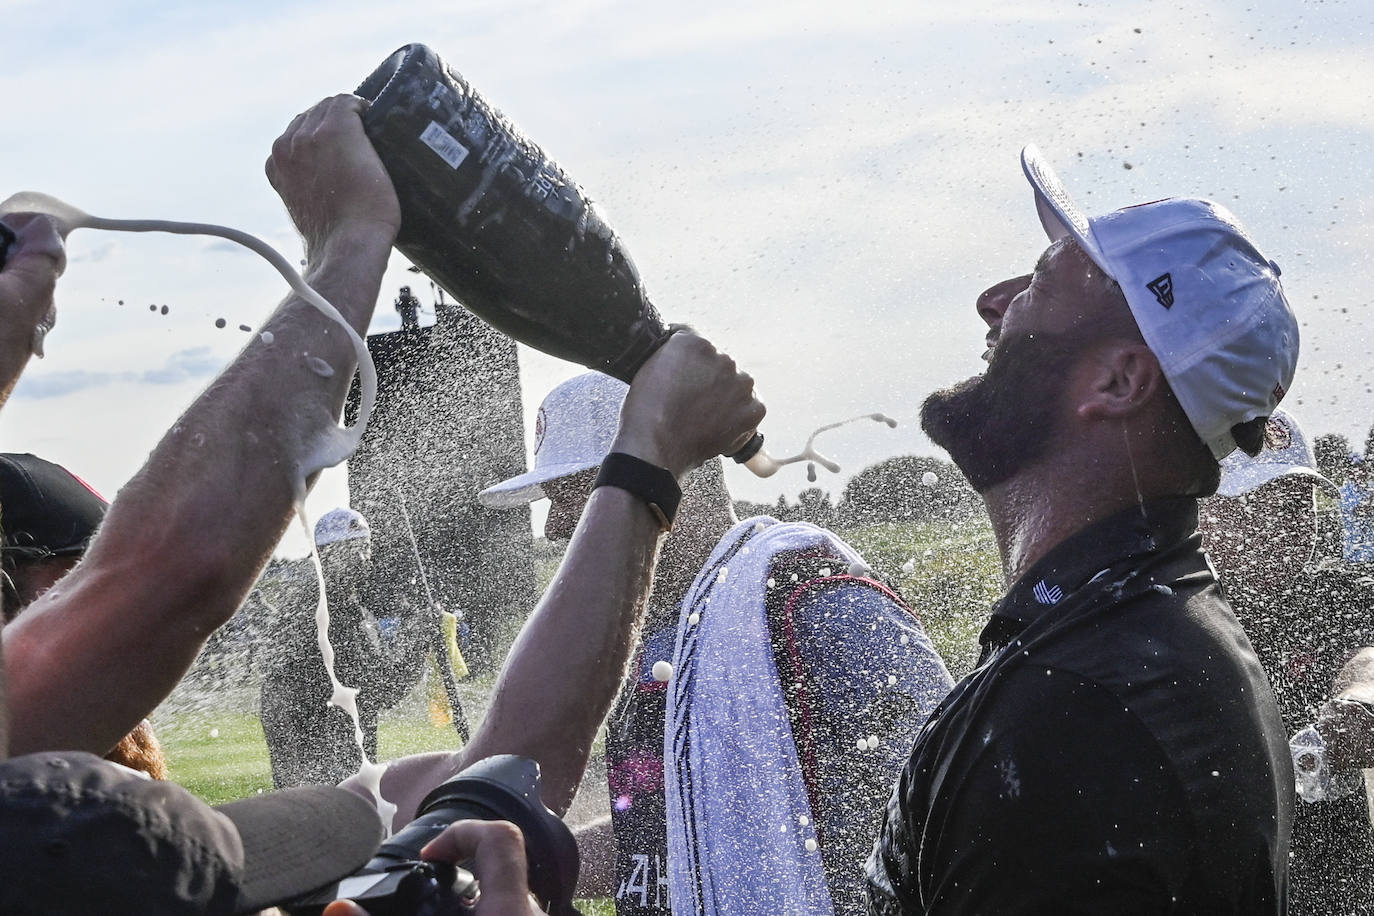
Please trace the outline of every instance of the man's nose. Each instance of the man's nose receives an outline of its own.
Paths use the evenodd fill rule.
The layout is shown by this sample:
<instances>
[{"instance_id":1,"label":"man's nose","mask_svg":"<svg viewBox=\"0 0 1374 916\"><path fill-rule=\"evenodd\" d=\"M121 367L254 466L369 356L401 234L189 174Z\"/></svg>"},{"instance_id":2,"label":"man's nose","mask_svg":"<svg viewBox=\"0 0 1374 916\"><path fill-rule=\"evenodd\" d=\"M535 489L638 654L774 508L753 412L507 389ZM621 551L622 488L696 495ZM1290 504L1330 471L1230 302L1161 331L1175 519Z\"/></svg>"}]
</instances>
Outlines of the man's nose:
<instances>
[{"instance_id":1,"label":"man's nose","mask_svg":"<svg viewBox=\"0 0 1374 916\"><path fill-rule=\"evenodd\" d=\"M1011 301L1028 287L1032 278L1030 273L999 282L982 292L977 299L976 308L980 317L992 328L998 328Z\"/></svg>"}]
</instances>

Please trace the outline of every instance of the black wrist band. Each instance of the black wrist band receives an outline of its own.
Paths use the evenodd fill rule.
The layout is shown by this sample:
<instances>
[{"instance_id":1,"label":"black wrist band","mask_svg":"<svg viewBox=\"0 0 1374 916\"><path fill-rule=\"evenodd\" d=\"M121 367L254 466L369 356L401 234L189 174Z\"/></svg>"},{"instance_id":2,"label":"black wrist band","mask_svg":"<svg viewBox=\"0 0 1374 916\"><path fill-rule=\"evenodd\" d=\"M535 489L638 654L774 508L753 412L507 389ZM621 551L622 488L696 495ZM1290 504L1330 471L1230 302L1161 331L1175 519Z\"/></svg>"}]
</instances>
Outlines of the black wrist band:
<instances>
[{"instance_id":1,"label":"black wrist band","mask_svg":"<svg viewBox=\"0 0 1374 916\"><path fill-rule=\"evenodd\" d=\"M603 459L593 487L612 486L625 490L643 500L658 519L664 532L671 529L681 498L681 489L672 473L663 468L626 453L611 452Z\"/></svg>"}]
</instances>

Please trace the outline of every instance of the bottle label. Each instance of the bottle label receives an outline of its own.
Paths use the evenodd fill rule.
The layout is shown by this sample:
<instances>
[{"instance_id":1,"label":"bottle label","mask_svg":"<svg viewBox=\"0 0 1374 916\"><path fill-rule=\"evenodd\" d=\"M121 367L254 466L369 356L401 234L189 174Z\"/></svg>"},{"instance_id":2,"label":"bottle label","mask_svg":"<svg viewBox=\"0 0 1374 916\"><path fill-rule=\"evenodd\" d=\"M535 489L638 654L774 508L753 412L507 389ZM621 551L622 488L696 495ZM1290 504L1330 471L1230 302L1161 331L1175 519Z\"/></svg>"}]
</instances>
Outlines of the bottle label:
<instances>
[{"instance_id":1,"label":"bottle label","mask_svg":"<svg viewBox=\"0 0 1374 916\"><path fill-rule=\"evenodd\" d=\"M439 123L431 121L419 137L421 141L440 156L450 167L456 169L468 156L469 150L454 137Z\"/></svg>"}]
</instances>

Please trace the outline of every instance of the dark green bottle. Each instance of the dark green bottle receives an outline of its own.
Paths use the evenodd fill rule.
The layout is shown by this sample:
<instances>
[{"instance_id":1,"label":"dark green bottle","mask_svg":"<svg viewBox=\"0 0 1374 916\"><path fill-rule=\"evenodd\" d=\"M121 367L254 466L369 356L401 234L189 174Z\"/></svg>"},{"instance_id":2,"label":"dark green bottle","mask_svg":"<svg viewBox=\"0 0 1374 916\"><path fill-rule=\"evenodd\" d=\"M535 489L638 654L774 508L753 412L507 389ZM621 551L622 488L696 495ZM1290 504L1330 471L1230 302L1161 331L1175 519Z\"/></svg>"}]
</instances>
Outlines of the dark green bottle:
<instances>
[{"instance_id":1,"label":"dark green bottle","mask_svg":"<svg viewBox=\"0 0 1374 916\"><path fill-rule=\"evenodd\" d=\"M644 292L635 267L623 245L578 186L561 169L423 44L410 44L396 51L359 87L357 94L372 102L363 124L396 186L402 210L402 226L396 245L411 261L479 317L515 339L544 352L629 381L669 333Z\"/></svg>"}]
</instances>

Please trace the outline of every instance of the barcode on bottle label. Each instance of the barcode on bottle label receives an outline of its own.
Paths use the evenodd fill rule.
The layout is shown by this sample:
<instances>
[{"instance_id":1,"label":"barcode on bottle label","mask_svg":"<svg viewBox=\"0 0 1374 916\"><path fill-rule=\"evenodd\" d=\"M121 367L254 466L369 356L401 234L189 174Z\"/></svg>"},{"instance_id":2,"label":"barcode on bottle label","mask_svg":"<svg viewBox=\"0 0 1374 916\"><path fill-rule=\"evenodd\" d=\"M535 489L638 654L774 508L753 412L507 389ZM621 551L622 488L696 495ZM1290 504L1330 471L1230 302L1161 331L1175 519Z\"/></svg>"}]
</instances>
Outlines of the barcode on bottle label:
<instances>
[{"instance_id":1,"label":"barcode on bottle label","mask_svg":"<svg viewBox=\"0 0 1374 916\"><path fill-rule=\"evenodd\" d=\"M420 136L420 140L433 150L451 167L456 169L468 156L469 150L455 138L442 126L432 120Z\"/></svg>"}]
</instances>

